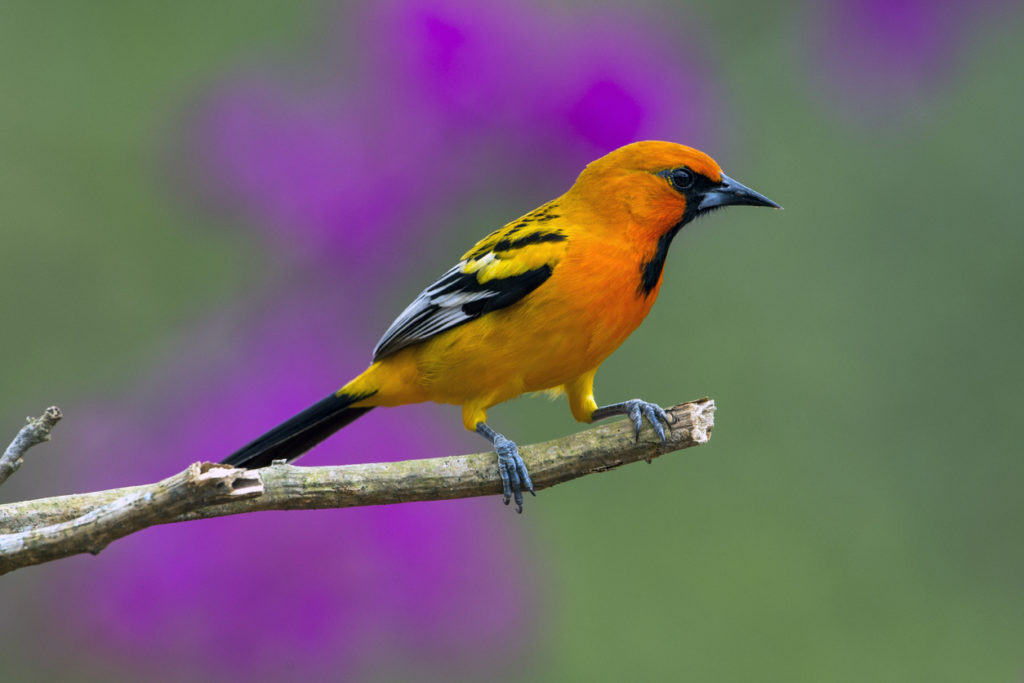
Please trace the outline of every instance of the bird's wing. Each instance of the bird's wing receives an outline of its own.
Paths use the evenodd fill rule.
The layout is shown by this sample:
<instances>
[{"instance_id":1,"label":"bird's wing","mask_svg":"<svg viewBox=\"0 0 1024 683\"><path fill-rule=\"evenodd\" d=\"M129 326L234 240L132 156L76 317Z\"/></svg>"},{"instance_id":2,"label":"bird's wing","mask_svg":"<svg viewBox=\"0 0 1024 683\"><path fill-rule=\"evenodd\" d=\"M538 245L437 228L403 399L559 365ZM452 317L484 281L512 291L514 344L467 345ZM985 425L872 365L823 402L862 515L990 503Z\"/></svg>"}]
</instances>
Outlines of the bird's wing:
<instances>
[{"instance_id":1,"label":"bird's wing","mask_svg":"<svg viewBox=\"0 0 1024 683\"><path fill-rule=\"evenodd\" d=\"M479 242L453 267L427 288L401 313L384 334L374 350L374 361L378 360L408 346L425 340L445 331L517 302L532 292L550 277L566 248L567 235L549 223L550 218L557 218L549 212L539 214L542 218L533 218L542 208L490 234Z\"/></svg>"}]
</instances>

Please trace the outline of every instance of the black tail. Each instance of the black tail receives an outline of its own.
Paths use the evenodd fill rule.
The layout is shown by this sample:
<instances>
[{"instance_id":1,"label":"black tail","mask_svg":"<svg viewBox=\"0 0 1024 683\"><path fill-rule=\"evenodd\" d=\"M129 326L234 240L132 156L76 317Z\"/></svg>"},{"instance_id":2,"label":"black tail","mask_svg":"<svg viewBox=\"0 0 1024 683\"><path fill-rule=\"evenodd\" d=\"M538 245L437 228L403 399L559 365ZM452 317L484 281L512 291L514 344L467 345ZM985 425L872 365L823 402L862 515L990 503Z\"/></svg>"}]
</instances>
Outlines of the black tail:
<instances>
[{"instance_id":1,"label":"black tail","mask_svg":"<svg viewBox=\"0 0 1024 683\"><path fill-rule=\"evenodd\" d=\"M221 463L247 469L257 469L268 465L275 460L293 460L370 410L371 407L348 407L368 396L331 395L325 398L259 437L226 458Z\"/></svg>"}]
</instances>

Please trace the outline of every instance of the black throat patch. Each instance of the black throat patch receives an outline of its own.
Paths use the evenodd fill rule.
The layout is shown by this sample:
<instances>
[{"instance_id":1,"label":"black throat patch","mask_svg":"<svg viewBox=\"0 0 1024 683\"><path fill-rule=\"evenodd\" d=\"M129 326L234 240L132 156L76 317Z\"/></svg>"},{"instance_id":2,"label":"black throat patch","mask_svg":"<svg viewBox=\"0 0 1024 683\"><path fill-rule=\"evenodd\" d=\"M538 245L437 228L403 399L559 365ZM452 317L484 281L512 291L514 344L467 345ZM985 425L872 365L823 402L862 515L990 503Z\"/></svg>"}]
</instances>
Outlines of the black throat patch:
<instances>
[{"instance_id":1,"label":"black throat patch","mask_svg":"<svg viewBox=\"0 0 1024 683\"><path fill-rule=\"evenodd\" d=\"M638 296L648 297L660 281L671 242L674 237L687 221L684 215L684 219L676 224L671 230L659 237L655 251L652 257L641 264L640 271L641 276L637 291Z\"/></svg>"},{"instance_id":2,"label":"black throat patch","mask_svg":"<svg viewBox=\"0 0 1024 683\"><path fill-rule=\"evenodd\" d=\"M693 186L687 189L685 193L686 201L686 208L680 220L668 231L659 237L654 254L640 264L640 278L637 290L638 297L646 297L650 295L657 285L662 275L669 248L673 239L684 226L703 213L696 209L705 193L715 187L716 183L705 176L697 175Z\"/></svg>"}]
</instances>

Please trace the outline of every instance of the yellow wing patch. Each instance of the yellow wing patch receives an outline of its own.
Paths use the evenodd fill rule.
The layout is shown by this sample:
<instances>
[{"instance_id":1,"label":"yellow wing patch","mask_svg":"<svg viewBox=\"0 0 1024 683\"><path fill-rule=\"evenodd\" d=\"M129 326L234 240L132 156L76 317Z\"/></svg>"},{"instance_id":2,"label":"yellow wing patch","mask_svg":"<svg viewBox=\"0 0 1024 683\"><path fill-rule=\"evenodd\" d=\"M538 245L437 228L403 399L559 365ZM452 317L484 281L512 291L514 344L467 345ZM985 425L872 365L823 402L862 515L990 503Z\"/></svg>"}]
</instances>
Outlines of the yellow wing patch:
<instances>
[{"instance_id":1,"label":"yellow wing patch","mask_svg":"<svg viewBox=\"0 0 1024 683\"><path fill-rule=\"evenodd\" d=\"M556 203L551 202L493 232L481 240L461 258L465 261L461 271L467 274L475 274L479 283L512 277L546 266L553 268L565 253L567 236L550 222L558 218Z\"/></svg>"}]
</instances>

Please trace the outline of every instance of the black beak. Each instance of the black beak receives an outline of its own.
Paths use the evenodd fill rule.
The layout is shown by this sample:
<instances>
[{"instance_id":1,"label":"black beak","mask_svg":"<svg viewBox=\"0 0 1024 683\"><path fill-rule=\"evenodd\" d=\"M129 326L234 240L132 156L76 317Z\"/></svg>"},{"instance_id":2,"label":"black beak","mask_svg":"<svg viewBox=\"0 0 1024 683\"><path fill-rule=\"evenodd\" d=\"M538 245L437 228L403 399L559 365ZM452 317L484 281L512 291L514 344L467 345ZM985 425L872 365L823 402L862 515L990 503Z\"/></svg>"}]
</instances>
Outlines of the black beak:
<instances>
[{"instance_id":1,"label":"black beak","mask_svg":"<svg viewBox=\"0 0 1024 683\"><path fill-rule=\"evenodd\" d=\"M704 194L697 208L700 213L714 208L732 205L741 205L764 206L779 209L783 209L780 205L757 192L722 174L720 183Z\"/></svg>"}]
</instances>

